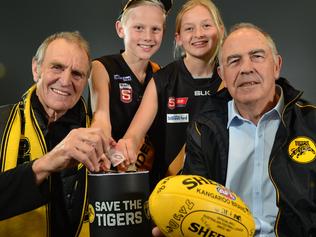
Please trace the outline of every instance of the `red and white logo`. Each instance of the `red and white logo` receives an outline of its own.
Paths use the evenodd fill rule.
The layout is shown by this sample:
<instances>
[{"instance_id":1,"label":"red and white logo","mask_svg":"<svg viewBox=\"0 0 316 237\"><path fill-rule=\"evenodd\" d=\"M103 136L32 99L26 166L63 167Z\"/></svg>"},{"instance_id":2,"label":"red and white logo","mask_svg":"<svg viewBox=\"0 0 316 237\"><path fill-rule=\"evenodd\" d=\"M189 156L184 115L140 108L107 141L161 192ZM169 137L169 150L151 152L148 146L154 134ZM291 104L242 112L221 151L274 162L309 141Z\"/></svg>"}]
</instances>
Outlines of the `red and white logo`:
<instances>
[{"instance_id":1,"label":"red and white logo","mask_svg":"<svg viewBox=\"0 0 316 237\"><path fill-rule=\"evenodd\" d=\"M177 107L185 107L187 103L188 99L188 97L179 97L177 98L173 97L169 97L168 102L168 108L172 110L176 108Z\"/></svg>"},{"instance_id":2,"label":"red and white logo","mask_svg":"<svg viewBox=\"0 0 316 237\"><path fill-rule=\"evenodd\" d=\"M168 102L168 108L172 110L175 109L176 103L175 97L169 97Z\"/></svg>"},{"instance_id":3,"label":"red and white logo","mask_svg":"<svg viewBox=\"0 0 316 237\"><path fill-rule=\"evenodd\" d=\"M236 201L236 197L233 192L232 192L228 189L222 186L217 186L216 188L217 192L229 199L234 201L235 199Z\"/></svg>"},{"instance_id":4,"label":"red and white logo","mask_svg":"<svg viewBox=\"0 0 316 237\"><path fill-rule=\"evenodd\" d=\"M126 83L119 83L120 93L120 100L124 103L128 103L132 102L132 89L131 85L130 85Z\"/></svg>"}]
</instances>

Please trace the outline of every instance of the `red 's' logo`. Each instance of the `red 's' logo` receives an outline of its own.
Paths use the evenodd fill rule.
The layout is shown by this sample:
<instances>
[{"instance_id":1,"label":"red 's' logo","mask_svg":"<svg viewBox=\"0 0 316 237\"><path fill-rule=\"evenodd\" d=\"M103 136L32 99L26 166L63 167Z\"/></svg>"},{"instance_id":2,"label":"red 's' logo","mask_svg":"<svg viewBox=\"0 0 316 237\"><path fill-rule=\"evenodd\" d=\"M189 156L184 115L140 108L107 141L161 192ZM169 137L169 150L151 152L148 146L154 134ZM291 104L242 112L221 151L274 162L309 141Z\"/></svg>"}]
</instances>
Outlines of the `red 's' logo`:
<instances>
[{"instance_id":1,"label":"red 's' logo","mask_svg":"<svg viewBox=\"0 0 316 237\"><path fill-rule=\"evenodd\" d=\"M120 100L124 103L128 103L132 102L132 88L130 84L124 83L119 83L120 93Z\"/></svg>"},{"instance_id":2,"label":"red 's' logo","mask_svg":"<svg viewBox=\"0 0 316 237\"><path fill-rule=\"evenodd\" d=\"M176 104L175 99L175 97L169 97L168 102L168 108L172 110L175 109Z\"/></svg>"},{"instance_id":3,"label":"red 's' logo","mask_svg":"<svg viewBox=\"0 0 316 237\"><path fill-rule=\"evenodd\" d=\"M187 103L188 99L188 97L179 97L177 98L173 97L169 97L168 102L168 108L172 110L176 108L177 107L185 107Z\"/></svg>"}]
</instances>

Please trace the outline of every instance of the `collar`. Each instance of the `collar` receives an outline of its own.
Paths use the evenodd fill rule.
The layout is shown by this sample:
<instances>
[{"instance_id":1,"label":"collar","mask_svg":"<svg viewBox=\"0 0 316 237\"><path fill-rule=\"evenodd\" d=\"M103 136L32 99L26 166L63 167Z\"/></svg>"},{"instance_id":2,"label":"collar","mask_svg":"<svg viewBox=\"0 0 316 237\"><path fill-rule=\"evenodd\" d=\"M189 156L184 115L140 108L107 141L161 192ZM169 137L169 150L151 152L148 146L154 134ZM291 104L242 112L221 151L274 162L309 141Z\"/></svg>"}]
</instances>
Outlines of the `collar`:
<instances>
[{"instance_id":1,"label":"collar","mask_svg":"<svg viewBox=\"0 0 316 237\"><path fill-rule=\"evenodd\" d=\"M68 124L68 126L73 128L78 127L85 127L86 125L86 113L84 109L79 101L74 107L70 109L62 116L57 120L53 122L50 123L49 126L61 123ZM34 113L40 127L44 134L48 127L48 120L44 108L40 102L38 96L34 92L31 97L31 102Z\"/></svg>"},{"instance_id":2,"label":"collar","mask_svg":"<svg viewBox=\"0 0 316 237\"><path fill-rule=\"evenodd\" d=\"M250 121L242 117L236 107L234 99L233 99L228 102L228 114L227 129L231 126L235 126L243 121ZM264 114L264 115L267 114L275 112L278 114L278 115L280 119L282 115L282 111L284 107L284 95L282 87L278 85L276 85L276 92L279 96L279 99L277 103L274 108Z\"/></svg>"}]
</instances>

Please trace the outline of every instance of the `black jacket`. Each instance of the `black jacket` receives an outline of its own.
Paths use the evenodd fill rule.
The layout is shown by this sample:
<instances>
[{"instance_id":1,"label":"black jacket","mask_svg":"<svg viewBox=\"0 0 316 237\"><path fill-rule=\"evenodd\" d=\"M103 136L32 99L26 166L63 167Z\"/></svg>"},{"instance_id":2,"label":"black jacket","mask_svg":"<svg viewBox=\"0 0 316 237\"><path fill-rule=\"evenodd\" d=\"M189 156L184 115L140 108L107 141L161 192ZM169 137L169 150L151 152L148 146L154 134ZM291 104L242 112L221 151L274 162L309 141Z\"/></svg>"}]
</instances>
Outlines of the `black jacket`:
<instances>
[{"instance_id":1,"label":"black jacket","mask_svg":"<svg viewBox=\"0 0 316 237\"><path fill-rule=\"evenodd\" d=\"M269 160L269 176L275 187L277 196L276 199L279 210L275 224L275 230L276 236L316 236L316 151L315 147L316 135L316 107L307 103L306 101L300 98L302 93L293 88L285 79L280 78L277 82L283 89L285 106L282 112L282 119L277 132ZM188 127L187 144L187 155L184 168L184 173L200 175L225 185L227 172L229 141L229 132L227 128L228 113L227 102L232 99L226 89L210 100L202 114Z\"/></svg>"},{"instance_id":2,"label":"black jacket","mask_svg":"<svg viewBox=\"0 0 316 237\"><path fill-rule=\"evenodd\" d=\"M33 171L31 166L32 162L27 162L20 165L15 168L0 174L0 192L1 190L0 199L0 221L13 216L32 210L39 207L47 202L48 198L48 190L47 185L41 185L40 187L35 183L35 179Z\"/></svg>"},{"instance_id":3,"label":"black jacket","mask_svg":"<svg viewBox=\"0 0 316 237\"><path fill-rule=\"evenodd\" d=\"M7 147L6 138L13 132L19 132L13 129L9 130L13 121L12 117L17 113L24 114L21 118L21 129L22 131L28 121L36 128L41 137L45 139L45 151L49 151L65 137L71 129L81 127L86 127L90 120L86 115L86 111L84 101L80 100L75 106L67 111L61 118L47 126L47 123L44 110L38 99L33 91L29 90L20 102L14 105L0 106L0 198L0 230L4 230L4 225L9 233L11 228L20 229L26 224L25 217L21 217L20 222L10 226L12 221L8 224L10 220L46 204L47 206L47 224L48 236L78 236L83 222L87 215L81 215L85 210L86 205L87 175L86 169L82 168L70 168L52 175L40 185L36 185L33 171L31 166L34 159L40 157L30 157L29 149L25 149L25 143L21 142L28 139L20 139L20 132L16 138L20 140L18 148L18 157L16 158L10 154L6 156ZM17 164L17 166L5 171L4 164L14 157ZM30 115L29 115L21 104L31 104ZM25 231L24 236L38 236L29 231ZM33 222L38 222L38 219L27 220ZM26 116L29 116L30 120L26 120ZM1 237L4 232L0 232Z\"/></svg>"}]
</instances>

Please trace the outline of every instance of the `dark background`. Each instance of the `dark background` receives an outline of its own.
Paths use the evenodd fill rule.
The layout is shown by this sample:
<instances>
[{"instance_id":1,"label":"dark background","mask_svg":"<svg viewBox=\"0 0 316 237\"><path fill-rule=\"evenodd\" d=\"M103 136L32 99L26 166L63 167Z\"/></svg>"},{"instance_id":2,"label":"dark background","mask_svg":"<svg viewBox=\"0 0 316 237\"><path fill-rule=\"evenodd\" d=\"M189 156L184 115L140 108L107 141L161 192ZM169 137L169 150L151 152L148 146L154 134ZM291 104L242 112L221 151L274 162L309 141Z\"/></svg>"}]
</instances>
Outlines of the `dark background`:
<instances>
[{"instance_id":1,"label":"dark background","mask_svg":"<svg viewBox=\"0 0 316 237\"><path fill-rule=\"evenodd\" d=\"M79 30L90 43L93 58L106 54L117 53L123 46L122 40L116 35L114 24L122 6L123 0L59 0L52 1L42 0L23 1L11 0L5 0L0 2L0 104L12 103L16 101L27 88L33 83L31 71L31 59L40 43L49 35L58 31L70 31ZM256 1L252 0L213 0L220 10L227 28L238 22L245 21L255 23L271 34L274 39L283 58L283 69L281 75L289 79L297 88L305 91L305 97L316 104L315 82L316 32L314 25L316 21L316 1L303 0L299 1L277 0ZM173 38L176 13L185 0L174 0L174 5L167 19L167 28L162 46L159 52L154 56L154 60L164 66L172 60L173 50Z\"/></svg>"}]
</instances>

